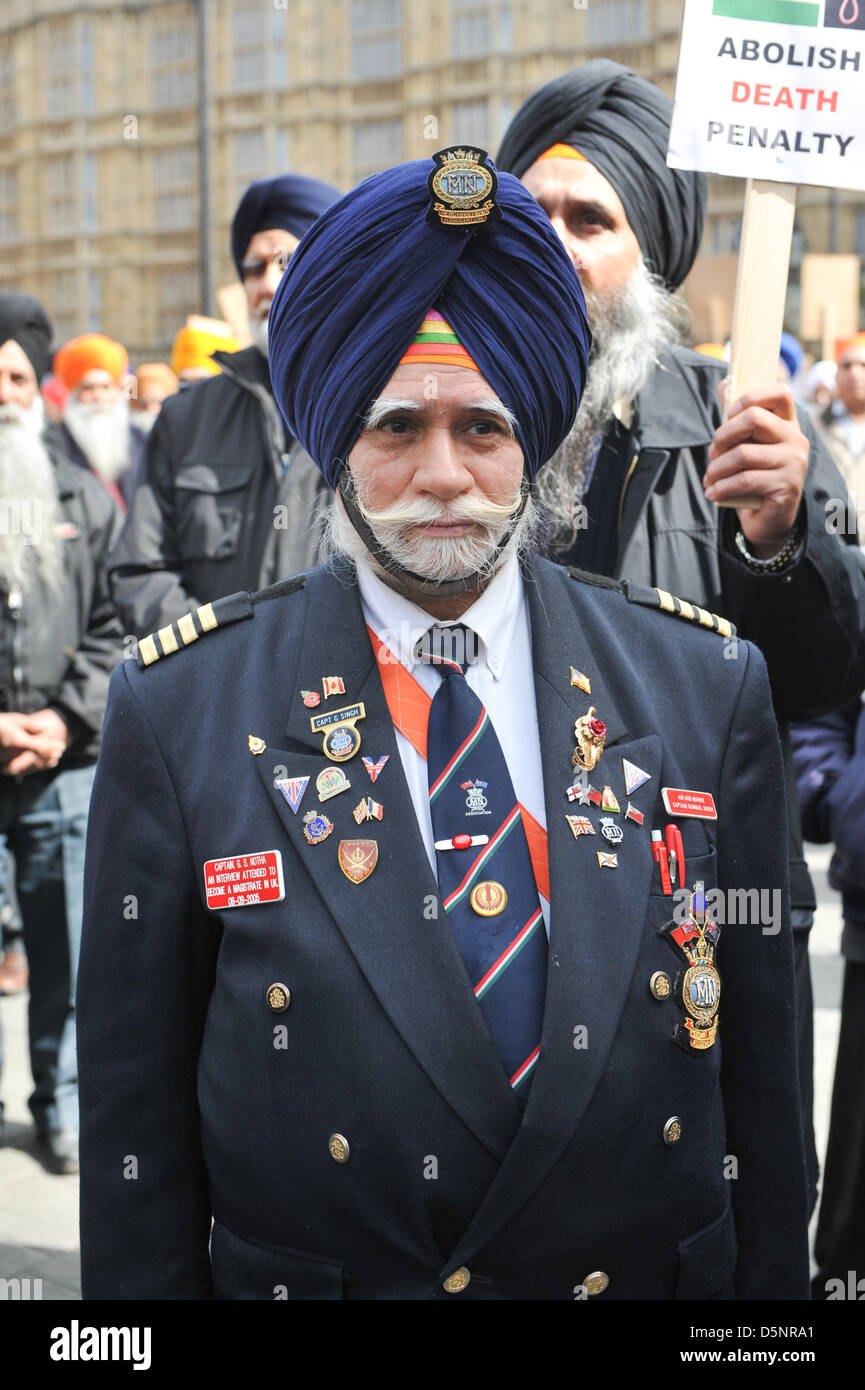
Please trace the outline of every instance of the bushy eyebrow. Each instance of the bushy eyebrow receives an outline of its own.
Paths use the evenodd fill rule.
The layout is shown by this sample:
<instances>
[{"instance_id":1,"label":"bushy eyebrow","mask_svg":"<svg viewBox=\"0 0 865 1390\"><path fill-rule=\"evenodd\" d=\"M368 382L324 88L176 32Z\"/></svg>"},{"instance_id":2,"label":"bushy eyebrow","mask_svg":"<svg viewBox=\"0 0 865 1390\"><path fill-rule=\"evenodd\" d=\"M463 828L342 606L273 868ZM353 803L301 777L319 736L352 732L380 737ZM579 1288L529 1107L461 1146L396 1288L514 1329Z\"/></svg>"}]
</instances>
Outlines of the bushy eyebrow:
<instances>
[{"instance_id":1,"label":"bushy eyebrow","mask_svg":"<svg viewBox=\"0 0 865 1390\"><path fill-rule=\"evenodd\" d=\"M373 430L391 414L410 411L416 413L422 410L420 402L411 398L399 398L379 397L371 404L364 422L364 429ZM493 398L484 398L463 403L462 409L493 415L499 419L511 435L515 435L517 424L516 416L500 401Z\"/></svg>"}]
</instances>

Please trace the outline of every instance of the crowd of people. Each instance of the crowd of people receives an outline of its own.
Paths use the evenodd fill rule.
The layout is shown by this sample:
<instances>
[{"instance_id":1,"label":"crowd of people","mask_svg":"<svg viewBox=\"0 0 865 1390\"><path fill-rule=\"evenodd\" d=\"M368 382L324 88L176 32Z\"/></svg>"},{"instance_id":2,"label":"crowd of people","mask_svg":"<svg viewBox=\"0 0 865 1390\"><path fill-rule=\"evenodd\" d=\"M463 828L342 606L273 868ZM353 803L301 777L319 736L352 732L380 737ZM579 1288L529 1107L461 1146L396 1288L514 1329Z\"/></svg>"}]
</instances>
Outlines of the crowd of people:
<instances>
[{"instance_id":1,"label":"crowd of people","mask_svg":"<svg viewBox=\"0 0 865 1390\"><path fill-rule=\"evenodd\" d=\"M807 1223L817 1199L809 933L816 905L801 833L837 840L848 968L814 1297L862 1250L865 869L858 837L865 675L865 564L854 525L828 526L829 511L865 490L865 333L810 369L785 334L777 378L723 408L724 349L690 347L678 292L701 246L706 179L665 165L671 102L627 69L602 58L546 83L517 112L493 160L465 146L378 175L348 193L291 173L251 184L233 215L230 250L247 299L251 345L241 348L219 323L181 327L168 362L130 363L122 344L92 332L52 350L52 324L34 296L0 293L1 860L4 944L0 989L30 988L31 1110L48 1165L81 1175L85 1297L564 1297L807 1298ZM657 943L673 905L652 874L650 807L662 787L688 869L691 935ZM734 924L712 937L698 903L704 889L783 888L783 922ZM220 900L208 867L274 853L274 902ZM362 737L371 793L354 811L380 838L340 840L338 861L315 846L330 835ZM671 999L688 989L660 951L695 940L711 1006L674 1025ZM481 654L468 669L403 639L421 621L466 629ZM599 823L587 779L607 743L623 761L622 827L609 751ZM407 925L412 894L440 899L449 936ZM291 1028L298 1086L285 1082L270 1024ZM299 1196L288 1212L272 1153L284 1149ZM668 791L709 796L712 814L670 809ZM439 792L469 749L472 780ZM432 1152L443 1180L411 1186ZM598 868L574 867L591 834ZM506 860L487 803L511 833ZM592 1014L585 1062L573 1036ZM636 1175L655 1200L630 1206ZM347 1196L341 1167L363 1179Z\"/></svg>"}]
</instances>

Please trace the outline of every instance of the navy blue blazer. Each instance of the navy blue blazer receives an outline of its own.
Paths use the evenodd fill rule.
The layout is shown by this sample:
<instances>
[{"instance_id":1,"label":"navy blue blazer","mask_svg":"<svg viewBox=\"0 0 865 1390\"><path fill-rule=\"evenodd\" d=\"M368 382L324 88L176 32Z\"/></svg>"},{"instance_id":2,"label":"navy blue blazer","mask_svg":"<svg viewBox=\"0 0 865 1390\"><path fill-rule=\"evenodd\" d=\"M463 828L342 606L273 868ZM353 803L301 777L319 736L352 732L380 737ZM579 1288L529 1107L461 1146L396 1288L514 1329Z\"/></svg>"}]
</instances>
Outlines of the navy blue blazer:
<instances>
[{"instance_id":1,"label":"navy blue blazer","mask_svg":"<svg viewBox=\"0 0 865 1390\"><path fill-rule=\"evenodd\" d=\"M807 1298L807 1199L797 1080L792 938L788 916L783 772L765 667L757 649L643 607L648 592L582 578L534 557L526 566L549 843L551 910L548 982L541 1054L522 1115L478 1010L422 843L351 567L320 568L260 595L228 601L237 621L142 669L128 661L114 673L89 826L84 930L78 993L81 1121L81 1224L84 1297L116 1299L546 1299L610 1299ZM671 1036L682 1016L675 994L657 1000L648 985L657 970L676 978L677 960L659 930L673 914L650 853L650 829L663 825L662 785L712 792L718 821L680 820L689 878L722 889L781 890L784 908L775 928L741 922L723 928L717 958L722 981L718 1039L706 1052L685 1052ZM606 748L592 781L622 793L622 757L652 775L631 799L645 815L642 828L625 821L618 869L598 868L599 836L574 838L566 820L575 721L592 703L607 726ZM276 848L283 855L285 900L213 912L205 906L204 861ZM314 778L328 764L310 714L363 701L362 752L344 765L353 791L317 803ZM376 838L379 862L365 882L351 883L337 865L340 838ZM340 674L346 694L308 710L299 692ZM302 815L318 805L336 826L324 843L306 843ZM373 792L385 815L359 830L351 814L358 796ZM274 783L284 776L312 779L296 815ZM290 1007L274 1014L267 991L277 981L290 990ZM359 758L390 756L373 789ZM569 683L571 663L591 676L590 698ZM663 1136L677 1116L678 1142Z\"/></svg>"}]
</instances>

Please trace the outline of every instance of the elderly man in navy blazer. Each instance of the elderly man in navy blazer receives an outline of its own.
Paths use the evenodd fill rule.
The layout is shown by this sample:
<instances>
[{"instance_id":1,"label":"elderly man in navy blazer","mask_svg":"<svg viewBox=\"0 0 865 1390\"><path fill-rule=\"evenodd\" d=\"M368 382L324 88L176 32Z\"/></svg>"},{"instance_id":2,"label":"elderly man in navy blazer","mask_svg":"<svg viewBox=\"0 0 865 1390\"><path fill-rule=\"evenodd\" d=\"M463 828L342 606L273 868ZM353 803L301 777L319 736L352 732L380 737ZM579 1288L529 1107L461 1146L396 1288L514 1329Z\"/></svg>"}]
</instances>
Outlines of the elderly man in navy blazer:
<instances>
[{"instance_id":1,"label":"elderly man in navy blazer","mask_svg":"<svg viewBox=\"0 0 865 1390\"><path fill-rule=\"evenodd\" d=\"M283 415L334 489L331 562L264 591L207 604L148 637L114 678L90 823L85 933L79 979L83 1286L85 1298L497 1300L807 1298L806 1186L797 1082L782 769L763 658L720 618L663 593L558 568L532 555L534 476L571 428L584 379L589 342L581 287L542 210L480 150L459 147L371 178L327 211L297 249L271 307L271 372Z\"/></svg>"}]
</instances>

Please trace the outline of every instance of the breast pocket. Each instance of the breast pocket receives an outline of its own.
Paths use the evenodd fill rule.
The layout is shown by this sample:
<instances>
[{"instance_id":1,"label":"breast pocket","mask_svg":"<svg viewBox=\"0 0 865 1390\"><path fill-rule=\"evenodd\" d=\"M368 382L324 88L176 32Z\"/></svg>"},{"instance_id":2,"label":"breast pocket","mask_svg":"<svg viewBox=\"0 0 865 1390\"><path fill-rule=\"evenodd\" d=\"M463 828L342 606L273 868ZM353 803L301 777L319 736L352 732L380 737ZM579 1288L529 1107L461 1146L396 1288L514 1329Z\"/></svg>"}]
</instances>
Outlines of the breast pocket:
<instances>
[{"instance_id":1,"label":"breast pocket","mask_svg":"<svg viewBox=\"0 0 865 1390\"><path fill-rule=\"evenodd\" d=\"M251 460L229 464L187 461L175 477L179 531L184 555L189 559L224 559L236 555L252 470Z\"/></svg>"}]
</instances>

